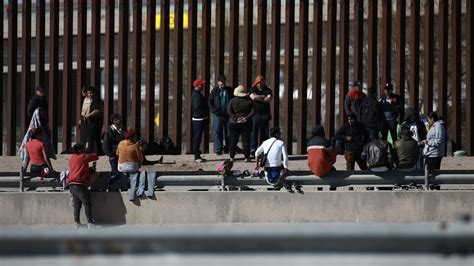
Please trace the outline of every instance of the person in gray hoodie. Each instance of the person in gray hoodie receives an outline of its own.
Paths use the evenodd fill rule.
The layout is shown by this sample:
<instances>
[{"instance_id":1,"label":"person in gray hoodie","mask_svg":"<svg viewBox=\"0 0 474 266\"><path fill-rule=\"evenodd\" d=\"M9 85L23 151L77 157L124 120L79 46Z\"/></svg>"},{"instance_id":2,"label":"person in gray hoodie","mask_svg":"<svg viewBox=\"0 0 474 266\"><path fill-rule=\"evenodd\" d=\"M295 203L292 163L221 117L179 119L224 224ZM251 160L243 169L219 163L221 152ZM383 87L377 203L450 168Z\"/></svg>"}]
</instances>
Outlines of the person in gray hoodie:
<instances>
[{"instance_id":1,"label":"person in gray hoodie","mask_svg":"<svg viewBox=\"0 0 474 266\"><path fill-rule=\"evenodd\" d=\"M426 138L423 142L425 145L424 149L423 154L425 158L425 163L429 168L431 170L439 170L440 168L442 158L445 154L447 138L446 128L445 130L444 121L440 120L436 112L432 112L427 116L430 126L430 130L429 130Z\"/></svg>"}]
</instances>

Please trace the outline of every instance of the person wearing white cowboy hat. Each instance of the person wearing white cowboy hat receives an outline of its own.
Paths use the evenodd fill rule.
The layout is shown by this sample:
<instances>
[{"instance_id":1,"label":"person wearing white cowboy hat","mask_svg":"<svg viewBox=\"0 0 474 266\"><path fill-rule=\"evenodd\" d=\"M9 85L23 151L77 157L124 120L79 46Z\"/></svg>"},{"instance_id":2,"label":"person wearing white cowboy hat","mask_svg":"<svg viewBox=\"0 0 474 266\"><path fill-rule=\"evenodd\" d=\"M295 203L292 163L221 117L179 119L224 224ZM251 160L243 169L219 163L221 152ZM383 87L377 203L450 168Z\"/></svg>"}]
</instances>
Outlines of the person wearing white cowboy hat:
<instances>
[{"instance_id":1,"label":"person wearing white cowboy hat","mask_svg":"<svg viewBox=\"0 0 474 266\"><path fill-rule=\"evenodd\" d=\"M249 147L251 128L251 119L255 111L254 105L251 99L249 98L245 88L241 84L235 88L233 93L235 97L229 102L227 110L229 117L229 122L230 142L229 151L230 159L234 160L237 144L240 136L242 136L242 142L244 151L245 161L250 163L250 145Z\"/></svg>"}]
</instances>

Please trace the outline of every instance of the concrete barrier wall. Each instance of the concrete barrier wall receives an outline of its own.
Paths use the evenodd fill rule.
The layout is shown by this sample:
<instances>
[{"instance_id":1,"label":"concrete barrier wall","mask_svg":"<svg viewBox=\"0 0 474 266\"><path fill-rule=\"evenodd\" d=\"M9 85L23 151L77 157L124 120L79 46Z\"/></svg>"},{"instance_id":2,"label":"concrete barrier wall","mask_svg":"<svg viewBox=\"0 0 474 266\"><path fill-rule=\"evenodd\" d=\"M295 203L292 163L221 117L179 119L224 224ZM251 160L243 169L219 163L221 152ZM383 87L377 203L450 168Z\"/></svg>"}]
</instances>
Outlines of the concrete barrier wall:
<instances>
[{"instance_id":1,"label":"concrete barrier wall","mask_svg":"<svg viewBox=\"0 0 474 266\"><path fill-rule=\"evenodd\" d=\"M304 194L292 194L285 192L158 192L154 199L141 199L130 203L127 193L111 192L93 192L93 214L98 224L159 224L182 223L280 223L325 222L428 222L451 221L461 214L469 214L474 217L474 192L469 191L399 192L342 192L325 191L321 192L308 192ZM73 218L69 192L46 193L26 192L24 193L0 193L0 224L72 224ZM80 218L85 221L83 211Z\"/></svg>"}]
</instances>

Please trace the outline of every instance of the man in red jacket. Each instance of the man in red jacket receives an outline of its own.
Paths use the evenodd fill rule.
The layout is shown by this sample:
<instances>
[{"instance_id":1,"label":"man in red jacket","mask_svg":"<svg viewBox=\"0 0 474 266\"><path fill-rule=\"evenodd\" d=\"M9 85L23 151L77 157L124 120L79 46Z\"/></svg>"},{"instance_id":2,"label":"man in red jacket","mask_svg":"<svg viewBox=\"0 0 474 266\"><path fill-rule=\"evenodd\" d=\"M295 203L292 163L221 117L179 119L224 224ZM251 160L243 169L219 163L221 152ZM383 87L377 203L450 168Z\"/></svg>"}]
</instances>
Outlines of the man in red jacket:
<instances>
[{"instance_id":1,"label":"man in red jacket","mask_svg":"<svg viewBox=\"0 0 474 266\"><path fill-rule=\"evenodd\" d=\"M85 212L88 221L87 225L88 229L94 227L94 221L92 217L90 192L88 189L92 182L92 177L88 162L97 161L99 157L95 154L85 154L82 144L75 144L73 147L73 154L69 161L69 168L68 181L70 185L70 194L71 192L74 211L74 220L77 228L81 226L80 219L80 211L82 204L84 204Z\"/></svg>"}]
</instances>

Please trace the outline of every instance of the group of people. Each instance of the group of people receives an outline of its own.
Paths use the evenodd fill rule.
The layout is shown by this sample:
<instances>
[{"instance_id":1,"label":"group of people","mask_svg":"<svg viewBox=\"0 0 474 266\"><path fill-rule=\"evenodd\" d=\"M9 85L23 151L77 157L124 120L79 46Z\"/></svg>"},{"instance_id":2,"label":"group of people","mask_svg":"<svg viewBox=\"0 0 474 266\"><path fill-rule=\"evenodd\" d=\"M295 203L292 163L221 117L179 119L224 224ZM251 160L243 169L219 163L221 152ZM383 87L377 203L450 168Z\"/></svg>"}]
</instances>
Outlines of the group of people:
<instances>
[{"instance_id":1,"label":"group of people","mask_svg":"<svg viewBox=\"0 0 474 266\"><path fill-rule=\"evenodd\" d=\"M226 76L220 75L217 80L217 84L211 91L208 99L205 98L203 91L206 80L198 79L193 82L192 101L192 110L193 146L194 160L197 162L204 162L199 149L203 132L212 113L214 140L214 148L216 155L221 155L229 151L230 160L233 161L239 148L237 145L240 136L242 140L243 152L246 162L250 162L256 151L259 145L269 138L269 122L272 118L271 114L270 105L273 98L272 90L266 86L264 77L260 75L257 76L250 89L248 90L241 85L233 89L226 85Z\"/></svg>"},{"instance_id":2,"label":"group of people","mask_svg":"<svg viewBox=\"0 0 474 266\"><path fill-rule=\"evenodd\" d=\"M396 168L403 171L422 170L425 164L431 169L440 169L441 161L446 152L447 135L445 125L436 112L432 112L426 115L428 126L421 120L418 112L412 108L406 108L404 118L399 124L399 116L403 105L398 94L393 93L393 85L389 83L384 85L385 94L377 101L375 97L375 90L369 87L367 96L363 91L361 82L355 81L345 100L345 122L336 132L333 143L324 138L324 128L317 126L312 129L312 137L308 143L308 165L315 175L322 176L331 171L336 159L336 153L344 154L347 170L354 170L356 162L361 170L384 171Z\"/></svg>"},{"instance_id":3,"label":"group of people","mask_svg":"<svg viewBox=\"0 0 474 266\"><path fill-rule=\"evenodd\" d=\"M384 87L386 93L377 101L375 89L369 88L366 96L362 89L362 83L357 81L347 95L345 101L345 123L338 129L332 142L326 138L324 127L317 125L311 129L311 138L307 141L308 166L315 175L323 176L333 170L337 153L344 154L347 170L354 170L356 162L361 170L386 171L395 168L402 170L421 170L426 163L431 169L439 169L447 140L446 130L443 122L434 111L427 116L429 131L421 120L417 111L412 108L405 109L405 116L399 125L399 115L403 106L399 95L393 93L393 86L388 82ZM205 161L199 149L203 134L212 113L215 154L220 155L228 152L232 163L239 148L237 144L241 136L245 161L250 162L257 157L257 166L263 168L267 182L277 188L285 187L289 192L293 187L299 192L300 186L286 182L285 178L288 174L288 155L279 128L268 129L271 118L270 104L273 98L272 91L267 87L263 76L257 76L249 91L241 85L232 90L226 83L226 76L220 75L216 85L207 99L202 92L206 81L198 79L193 82L192 99L192 132L194 160L199 163ZM91 185L94 176L89 168L89 163L98 160L98 155L104 154L108 157L112 174L109 182L113 183L125 177L131 181L130 201L144 193L145 176L140 175L140 167L150 163L144 156L142 142L136 140L136 134L132 129L124 129L121 114L111 114L110 125L102 135L103 104L93 87L87 87L82 90L84 98L78 123L81 131L81 142L72 147L73 154L69 161L69 172L68 179L73 200L75 223L80 226L79 213L82 203L85 207L88 224L93 225L90 196L87 188ZM31 163L31 176L45 176L54 171L50 159L57 158L51 143L51 135L48 123L48 105L42 88L38 87L28 106L27 114L31 122L20 149L24 169ZM153 192L145 195L152 196Z\"/></svg>"}]
</instances>

